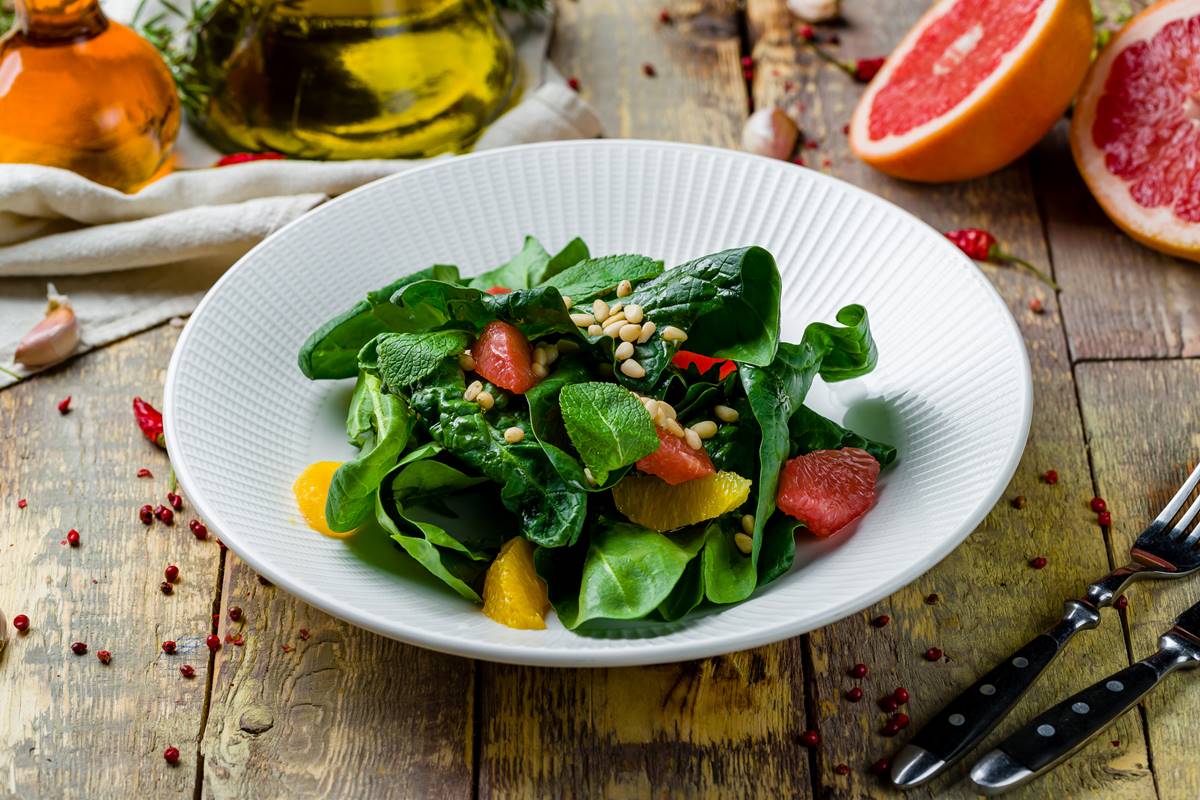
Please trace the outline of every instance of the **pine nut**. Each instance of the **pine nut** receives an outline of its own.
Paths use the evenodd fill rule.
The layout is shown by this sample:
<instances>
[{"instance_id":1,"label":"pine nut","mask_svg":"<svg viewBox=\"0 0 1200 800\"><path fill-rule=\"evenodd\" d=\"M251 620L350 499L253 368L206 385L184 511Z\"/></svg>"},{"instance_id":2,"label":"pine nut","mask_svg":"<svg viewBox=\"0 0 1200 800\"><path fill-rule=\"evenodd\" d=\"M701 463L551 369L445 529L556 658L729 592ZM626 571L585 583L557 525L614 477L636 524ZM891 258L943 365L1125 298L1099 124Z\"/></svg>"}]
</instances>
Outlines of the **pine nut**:
<instances>
[{"instance_id":1,"label":"pine nut","mask_svg":"<svg viewBox=\"0 0 1200 800\"><path fill-rule=\"evenodd\" d=\"M544 379L548 374L548 369L543 363L534 363L531 368L531 370L534 376L540 379Z\"/></svg>"},{"instance_id":2,"label":"pine nut","mask_svg":"<svg viewBox=\"0 0 1200 800\"><path fill-rule=\"evenodd\" d=\"M468 353L459 354L458 362L461 369L465 372L470 372L474 371L476 365L473 357Z\"/></svg>"},{"instance_id":3,"label":"pine nut","mask_svg":"<svg viewBox=\"0 0 1200 800\"><path fill-rule=\"evenodd\" d=\"M625 323L619 330L618 335L624 342L631 343L637 341L641 335L642 331L642 326L637 324Z\"/></svg>"},{"instance_id":4,"label":"pine nut","mask_svg":"<svg viewBox=\"0 0 1200 800\"><path fill-rule=\"evenodd\" d=\"M599 320L607 318L610 313L608 304L604 301L600 299L593 300L592 308L592 312L595 318Z\"/></svg>"},{"instance_id":5,"label":"pine nut","mask_svg":"<svg viewBox=\"0 0 1200 800\"><path fill-rule=\"evenodd\" d=\"M701 439L711 439L717 432L717 427L716 423L710 420L704 420L690 426L697 434Z\"/></svg>"},{"instance_id":6,"label":"pine nut","mask_svg":"<svg viewBox=\"0 0 1200 800\"><path fill-rule=\"evenodd\" d=\"M613 324L619 322L623 324L627 323L626 316L622 313L617 313L610 316L600 323L602 326L606 328Z\"/></svg>"},{"instance_id":7,"label":"pine nut","mask_svg":"<svg viewBox=\"0 0 1200 800\"><path fill-rule=\"evenodd\" d=\"M594 337L599 336L603 334L603 328L598 324L591 324L587 329L587 335Z\"/></svg>"},{"instance_id":8,"label":"pine nut","mask_svg":"<svg viewBox=\"0 0 1200 800\"><path fill-rule=\"evenodd\" d=\"M643 378L646 373L644 368L635 360L629 359L622 362L620 366L622 373L631 378L638 379Z\"/></svg>"},{"instance_id":9,"label":"pine nut","mask_svg":"<svg viewBox=\"0 0 1200 800\"><path fill-rule=\"evenodd\" d=\"M546 349L539 345L540 346L535 347L533 353L533 359L535 364L539 364L546 365L548 356Z\"/></svg>"},{"instance_id":10,"label":"pine nut","mask_svg":"<svg viewBox=\"0 0 1200 800\"><path fill-rule=\"evenodd\" d=\"M562 298L564 305L568 311L573 307L573 299L569 296L564 295Z\"/></svg>"},{"instance_id":11,"label":"pine nut","mask_svg":"<svg viewBox=\"0 0 1200 800\"><path fill-rule=\"evenodd\" d=\"M739 419L739 413L733 408L723 405L716 405L713 410L716 415L722 422L729 423L736 423Z\"/></svg>"},{"instance_id":12,"label":"pine nut","mask_svg":"<svg viewBox=\"0 0 1200 800\"><path fill-rule=\"evenodd\" d=\"M508 427L504 432L505 441L511 444L515 444L521 442L525 437L525 433L523 429L516 426Z\"/></svg>"},{"instance_id":13,"label":"pine nut","mask_svg":"<svg viewBox=\"0 0 1200 800\"><path fill-rule=\"evenodd\" d=\"M467 386L463 396L465 401L474 402L483 389L482 381L476 380Z\"/></svg>"},{"instance_id":14,"label":"pine nut","mask_svg":"<svg viewBox=\"0 0 1200 800\"><path fill-rule=\"evenodd\" d=\"M587 327L597 322L593 315L585 313L573 313L569 315L572 322L578 327Z\"/></svg>"},{"instance_id":15,"label":"pine nut","mask_svg":"<svg viewBox=\"0 0 1200 800\"><path fill-rule=\"evenodd\" d=\"M744 533L737 533L734 537L734 542L739 551L745 555L751 555L753 548L753 541L752 537Z\"/></svg>"},{"instance_id":16,"label":"pine nut","mask_svg":"<svg viewBox=\"0 0 1200 800\"><path fill-rule=\"evenodd\" d=\"M545 364L548 366L553 364L558 359L560 351L553 345L547 345L543 350L545 357Z\"/></svg>"},{"instance_id":17,"label":"pine nut","mask_svg":"<svg viewBox=\"0 0 1200 800\"><path fill-rule=\"evenodd\" d=\"M646 344L656 331L656 324L652 321L648 321L643 324L641 334L637 340L639 344Z\"/></svg>"},{"instance_id":18,"label":"pine nut","mask_svg":"<svg viewBox=\"0 0 1200 800\"><path fill-rule=\"evenodd\" d=\"M672 325L667 325L662 331L661 335L665 340L673 342L685 342L688 338L686 333L681 329Z\"/></svg>"},{"instance_id":19,"label":"pine nut","mask_svg":"<svg viewBox=\"0 0 1200 800\"><path fill-rule=\"evenodd\" d=\"M676 411L671 404L664 401L659 401L659 405L663 408L665 415L670 419L675 420L677 417Z\"/></svg>"},{"instance_id":20,"label":"pine nut","mask_svg":"<svg viewBox=\"0 0 1200 800\"><path fill-rule=\"evenodd\" d=\"M580 348L578 343L569 339L560 339L557 343L556 347L558 354L563 354L577 352Z\"/></svg>"},{"instance_id":21,"label":"pine nut","mask_svg":"<svg viewBox=\"0 0 1200 800\"><path fill-rule=\"evenodd\" d=\"M494 407L495 400L492 394L487 391L480 391L475 399L478 404L485 412L490 410Z\"/></svg>"},{"instance_id":22,"label":"pine nut","mask_svg":"<svg viewBox=\"0 0 1200 800\"><path fill-rule=\"evenodd\" d=\"M662 426L670 433L678 438L684 438L685 434L684 430L680 424L673 418L667 417Z\"/></svg>"},{"instance_id":23,"label":"pine nut","mask_svg":"<svg viewBox=\"0 0 1200 800\"><path fill-rule=\"evenodd\" d=\"M629 341L624 341L615 349L615 355L618 360L625 360L631 358L634 354L634 345Z\"/></svg>"},{"instance_id":24,"label":"pine nut","mask_svg":"<svg viewBox=\"0 0 1200 800\"><path fill-rule=\"evenodd\" d=\"M622 319L614 323L603 328L603 334L615 339L618 335L621 328L627 323Z\"/></svg>"},{"instance_id":25,"label":"pine nut","mask_svg":"<svg viewBox=\"0 0 1200 800\"><path fill-rule=\"evenodd\" d=\"M629 280L623 280L617 285L616 293L618 297L625 297L631 295L633 291L632 285Z\"/></svg>"},{"instance_id":26,"label":"pine nut","mask_svg":"<svg viewBox=\"0 0 1200 800\"><path fill-rule=\"evenodd\" d=\"M749 536L752 536L755 528L756 521L754 515L747 514L742 516L741 521L741 526L744 533Z\"/></svg>"},{"instance_id":27,"label":"pine nut","mask_svg":"<svg viewBox=\"0 0 1200 800\"><path fill-rule=\"evenodd\" d=\"M653 422L660 427L664 427L668 419L660 404L656 402L651 413Z\"/></svg>"},{"instance_id":28,"label":"pine nut","mask_svg":"<svg viewBox=\"0 0 1200 800\"><path fill-rule=\"evenodd\" d=\"M634 323L642 323L644 316L644 312L641 306L636 304L631 304L624 307L625 315L629 322Z\"/></svg>"},{"instance_id":29,"label":"pine nut","mask_svg":"<svg viewBox=\"0 0 1200 800\"><path fill-rule=\"evenodd\" d=\"M617 302L610 306L609 313L611 315L615 315L620 312L624 309L624 303L620 302Z\"/></svg>"},{"instance_id":30,"label":"pine nut","mask_svg":"<svg viewBox=\"0 0 1200 800\"><path fill-rule=\"evenodd\" d=\"M690 428L685 430L684 437L687 445L693 449L698 450L702 448L702 440L695 430Z\"/></svg>"}]
</instances>

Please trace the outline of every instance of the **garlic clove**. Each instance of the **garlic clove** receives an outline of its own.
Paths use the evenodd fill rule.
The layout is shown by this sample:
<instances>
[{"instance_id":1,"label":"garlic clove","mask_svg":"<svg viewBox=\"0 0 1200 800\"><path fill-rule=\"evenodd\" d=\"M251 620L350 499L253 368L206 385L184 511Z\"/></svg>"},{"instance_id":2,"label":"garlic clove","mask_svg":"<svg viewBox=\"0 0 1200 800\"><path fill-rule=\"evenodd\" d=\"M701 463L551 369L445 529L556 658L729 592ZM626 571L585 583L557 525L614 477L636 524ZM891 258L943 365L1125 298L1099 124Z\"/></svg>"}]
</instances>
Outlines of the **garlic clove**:
<instances>
[{"instance_id":1,"label":"garlic clove","mask_svg":"<svg viewBox=\"0 0 1200 800\"><path fill-rule=\"evenodd\" d=\"M779 108L764 108L756 111L747 119L742 132L742 148L749 152L777 159L786 159L790 157L795 148L800 132L794 121Z\"/></svg>"},{"instance_id":2,"label":"garlic clove","mask_svg":"<svg viewBox=\"0 0 1200 800\"><path fill-rule=\"evenodd\" d=\"M16 349L15 360L27 367L34 368L50 366L70 356L77 348L79 341L79 330L76 316L67 297L58 293L53 284L48 284L48 313L21 340Z\"/></svg>"},{"instance_id":3,"label":"garlic clove","mask_svg":"<svg viewBox=\"0 0 1200 800\"><path fill-rule=\"evenodd\" d=\"M840 0L787 0L787 7L791 12L807 22L814 23L826 22L836 18L840 13Z\"/></svg>"}]
</instances>

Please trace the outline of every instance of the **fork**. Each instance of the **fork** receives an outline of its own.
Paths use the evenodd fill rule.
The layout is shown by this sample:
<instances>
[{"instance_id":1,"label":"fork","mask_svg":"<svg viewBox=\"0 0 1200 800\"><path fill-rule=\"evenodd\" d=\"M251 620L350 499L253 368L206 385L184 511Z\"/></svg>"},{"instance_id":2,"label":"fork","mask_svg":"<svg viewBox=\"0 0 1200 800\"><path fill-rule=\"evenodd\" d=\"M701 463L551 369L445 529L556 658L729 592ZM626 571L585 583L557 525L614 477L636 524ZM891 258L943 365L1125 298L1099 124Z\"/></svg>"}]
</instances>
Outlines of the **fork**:
<instances>
[{"instance_id":1,"label":"fork","mask_svg":"<svg viewBox=\"0 0 1200 800\"><path fill-rule=\"evenodd\" d=\"M1200 603L1196 603L1177 617L1171 628L1159 638L1159 652L1107 677L1061 702L1025 725L980 759L970 773L972 782L987 795L996 795L1021 785L1053 768L1097 735L1135 705L1169 675L1178 670L1200 667ZM1200 538L1199 527L1188 539Z\"/></svg>"},{"instance_id":2,"label":"fork","mask_svg":"<svg viewBox=\"0 0 1200 800\"><path fill-rule=\"evenodd\" d=\"M1200 570L1200 553L1195 546L1200 537L1200 528L1186 536L1187 528L1200 510L1200 499L1190 505L1173 525L1174 518L1200 480L1200 465L1197 465L1171 500L1132 545L1129 562L1087 587L1084 597L1067 601L1062 619L1007 658L941 709L897 755L891 768L891 780L898 788L909 789L931 780L962 758L1001 721L1077 632L1097 627L1101 620L1099 610L1110 605L1133 581L1149 578L1178 578Z\"/></svg>"}]
</instances>

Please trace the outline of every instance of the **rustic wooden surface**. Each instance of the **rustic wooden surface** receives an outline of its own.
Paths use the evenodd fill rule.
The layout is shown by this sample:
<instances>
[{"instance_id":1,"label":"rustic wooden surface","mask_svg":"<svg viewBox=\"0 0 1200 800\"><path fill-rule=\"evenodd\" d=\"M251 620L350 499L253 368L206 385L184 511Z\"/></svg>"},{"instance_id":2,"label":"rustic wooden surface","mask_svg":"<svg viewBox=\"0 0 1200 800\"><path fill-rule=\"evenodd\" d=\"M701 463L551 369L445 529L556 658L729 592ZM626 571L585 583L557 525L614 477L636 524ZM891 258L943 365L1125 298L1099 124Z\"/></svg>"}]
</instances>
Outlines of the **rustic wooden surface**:
<instances>
[{"instance_id":1,"label":"rustic wooden surface","mask_svg":"<svg viewBox=\"0 0 1200 800\"><path fill-rule=\"evenodd\" d=\"M341 623L260 582L237 558L186 533L187 509L174 528L141 526L135 509L165 495L166 461L131 425L128 399L137 393L156 401L177 329L165 326L95 352L0 394L0 611L30 614L33 627L0 655L0 798L175 796L208 797L894 797L866 768L904 741L883 739L874 699L900 685L909 689L915 728L957 690L1055 618L1060 602L1111 565L1200 456L1200 268L1152 253L1121 236L1091 200L1069 161L1063 125L1019 163L988 178L951 186L917 187L883 178L852 158L843 133L860 88L800 48L782 0L671 0L669 25L658 20L662 6L633 0L562 0L552 56L601 114L609 134L736 146L742 121L752 108L780 104L796 115L812 145L801 152L807 163L885 196L940 228L982 226L993 229L1012 250L1053 269L1065 292L1059 296L1021 274L984 266L1026 334L1035 383L1035 416L1029 446L1006 497L1027 497L1024 510L1002 501L963 546L914 584L860 614L796 640L720 658L641 669L549 670L476 663L406 647ZM1196 798L1200 791L1193 732L1200 721L1200 684L1178 678L1068 763L1017 797ZM1158 633L1198 592L1181 583L1137 586L1120 624L1111 611L1034 690L998 736L1036 708L1152 651ZM884 54L927 4L921 0L845 0L839 50L847 56ZM1116 523L1107 537L1085 505L1095 491L1107 497ZM960 770L914 796L967 797ZM209 655L202 639L214 627L244 640ZM166 563L179 564L182 579L169 598L157 590ZM824 744L808 752L797 739L806 728L819 728ZM845 672L857 660L872 665L869 677L855 683ZM169 769L160 756L168 744L181 748L181 764ZM943 648L948 659L932 665L920 656L930 644ZM79 549L58 544L70 526L82 532ZM858 682L867 694L857 706L841 696ZM69 393L76 410L60 417L54 403ZM1037 477L1048 468L1059 471L1060 483L1049 487ZM179 655L161 655L160 641L177 640ZM754 77L745 81L740 58L754 57ZM880 612L893 618L885 629L868 624ZM1041 572L1026 566L1038 554L1050 562ZM89 643L86 657L70 654L75 640ZM115 655L106 667L93 654L104 647ZM1034 296L1045 302L1045 315L1028 311ZM196 666L195 679L178 674L183 662ZM155 472L153 480L133 477L142 465ZM231 606L243 609L244 622L230 622Z\"/></svg>"}]
</instances>

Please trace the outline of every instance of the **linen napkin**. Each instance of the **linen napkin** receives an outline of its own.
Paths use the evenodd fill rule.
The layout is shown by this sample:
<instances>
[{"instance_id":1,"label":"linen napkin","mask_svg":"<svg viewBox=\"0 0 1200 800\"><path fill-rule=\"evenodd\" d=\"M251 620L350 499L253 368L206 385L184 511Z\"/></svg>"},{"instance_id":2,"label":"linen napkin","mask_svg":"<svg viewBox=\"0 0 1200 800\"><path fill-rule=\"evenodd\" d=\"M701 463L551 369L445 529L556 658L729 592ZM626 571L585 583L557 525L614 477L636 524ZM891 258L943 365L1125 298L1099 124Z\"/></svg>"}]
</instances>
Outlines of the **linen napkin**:
<instances>
[{"instance_id":1,"label":"linen napkin","mask_svg":"<svg viewBox=\"0 0 1200 800\"><path fill-rule=\"evenodd\" d=\"M176 163L183 168L131 196L90 181L70 171L34 165L0 165L0 364L24 377L32 372L12 362L18 340L44 315L47 279L53 279L59 292L69 296L81 325L80 353L191 312L213 282L255 243L334 195L425 162L418 160L367 160L336 162L264 161L214 169L209 167L221 156L184 125L175 152ZM526 18L506 14L505 22L516 42L524 92L519 102L494 122L478 139L475 150L539 141L596 137L602 133L597 115L565 83L545 58L553 20L548 16ZM103 6L113 19L130 20L138 0L112 0ZM0 389L17 381L0 371Z\"/></svg>"}]
</instances>

